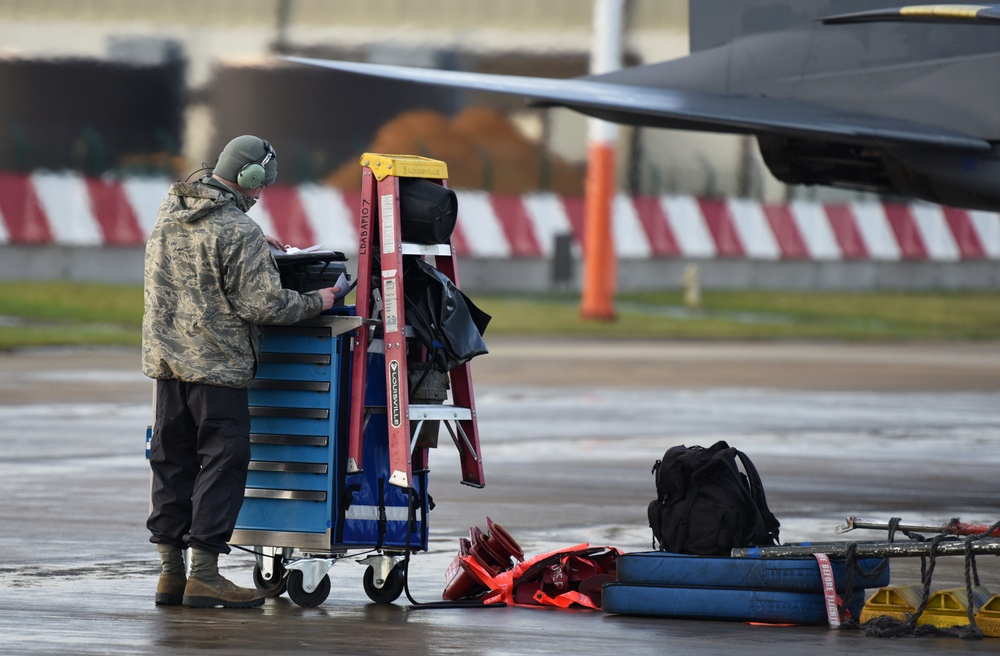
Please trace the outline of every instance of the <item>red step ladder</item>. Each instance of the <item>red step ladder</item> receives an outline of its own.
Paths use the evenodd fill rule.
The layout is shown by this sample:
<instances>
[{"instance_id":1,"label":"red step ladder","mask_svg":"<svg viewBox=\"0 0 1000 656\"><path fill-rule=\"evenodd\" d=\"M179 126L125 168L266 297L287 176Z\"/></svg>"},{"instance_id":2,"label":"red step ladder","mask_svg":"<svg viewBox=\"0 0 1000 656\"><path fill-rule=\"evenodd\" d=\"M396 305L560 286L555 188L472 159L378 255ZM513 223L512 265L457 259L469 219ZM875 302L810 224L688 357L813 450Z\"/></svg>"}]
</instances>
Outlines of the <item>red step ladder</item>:
<instances>
[{"instance_id":1,"label":"red step ladder","mask_svg":"<svg viewBox=\"0 0 1000 656\"><path fill-rule=\"evenodd\" d=\"M363 170L356 291L356 313L364 323L355 333L352 357L352 374L347 473L362 471L363 436L368 419L373 412L387 413L391 485L410 488L413 472L427 469L428 445L418 440L426 422L440 422L445 425L460 454L463 484L480 488L485 485L470 367L466 362L448 372L452 400L450 404L419 404L410 402L407 333L404 303L403 260L404 256L435 257L435 267L459 287L455 253L450 241L439 244L404 243L401 238L400 178L422 178L446 186L448 168L444 162L416 156L366 153L359 159ZM369 347L376 327L382 328L385 357L387 406L380 408L365 407L365 390ZM415 358L426 354L421 349L413 349ZM377 270L380 278L373 286L373 273ZM379 268L373 268L373 260L378 260Z\"/></svg>"}]
</instances>

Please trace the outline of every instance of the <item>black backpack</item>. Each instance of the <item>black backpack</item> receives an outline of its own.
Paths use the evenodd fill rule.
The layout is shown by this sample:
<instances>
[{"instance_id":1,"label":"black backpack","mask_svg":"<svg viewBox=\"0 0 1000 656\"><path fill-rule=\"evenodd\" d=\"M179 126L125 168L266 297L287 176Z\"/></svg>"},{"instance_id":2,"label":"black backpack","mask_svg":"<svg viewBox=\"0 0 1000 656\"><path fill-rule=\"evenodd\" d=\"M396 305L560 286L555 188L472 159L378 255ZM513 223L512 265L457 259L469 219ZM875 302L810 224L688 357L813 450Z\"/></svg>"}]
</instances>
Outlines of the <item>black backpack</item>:
<instances>
[{"instance_id":1,"label":"black backpack","mask_svg":"<svg viewBox=\"0 0 1000 656\"><path fill-rule=\"evenodd\" d=\"M654 539L661 551L707 556L729 556L732 548L778 545L779 523L768 507L759 474L748 457L722 440L708 448L676 446L667 450L662 460L657 460L652 469L656 484L657 498L648 505L648 516ZM745 473L740 471L737 460L742 464Z\"/></svg>"}]
</instances>

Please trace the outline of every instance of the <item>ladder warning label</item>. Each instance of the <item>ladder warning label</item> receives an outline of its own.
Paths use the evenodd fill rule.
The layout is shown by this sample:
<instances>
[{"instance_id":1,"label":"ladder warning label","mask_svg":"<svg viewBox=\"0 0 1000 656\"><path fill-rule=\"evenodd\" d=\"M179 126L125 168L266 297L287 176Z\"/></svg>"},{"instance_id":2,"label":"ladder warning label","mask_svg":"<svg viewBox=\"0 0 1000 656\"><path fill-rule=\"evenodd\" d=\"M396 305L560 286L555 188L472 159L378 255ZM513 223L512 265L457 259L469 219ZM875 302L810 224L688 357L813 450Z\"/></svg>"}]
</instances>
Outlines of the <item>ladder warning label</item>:
<instances>
[{"instance_id":1,"label":"ladder warning label","mask_svg":"<svg viewBox=\"0 0 1000 656\"><path fill-rule=\"evenodd\" d=\"M389 382L390 400L389 405L390 423L393 428L399 428L401 424L400 378L400 365L398 360L391 360L389 363Z\"/></svg>"},{"instance_id":2,"label":"ladder warning label","mask_svg":"<svg viewBox=\"0 0 1000 656\"><path fill-rule=\"evenodd\" d=\"M387 334L399 331L399 321L397 307L397 282L395 278L383 278L384 307L385 319L384 332Z\"/></svg>"},{"instance_id":3,"label":"ladder warning label","mask_svg":"<svg viewBox=\"0 0 1000 656\"><path fill-rule=\"evenodd\" d=\"M381 224L382 250L383 254L387 254L395 252L395 233L394 198L392 194L386 194L381 196Z\"/></svg>"}]
</instances>

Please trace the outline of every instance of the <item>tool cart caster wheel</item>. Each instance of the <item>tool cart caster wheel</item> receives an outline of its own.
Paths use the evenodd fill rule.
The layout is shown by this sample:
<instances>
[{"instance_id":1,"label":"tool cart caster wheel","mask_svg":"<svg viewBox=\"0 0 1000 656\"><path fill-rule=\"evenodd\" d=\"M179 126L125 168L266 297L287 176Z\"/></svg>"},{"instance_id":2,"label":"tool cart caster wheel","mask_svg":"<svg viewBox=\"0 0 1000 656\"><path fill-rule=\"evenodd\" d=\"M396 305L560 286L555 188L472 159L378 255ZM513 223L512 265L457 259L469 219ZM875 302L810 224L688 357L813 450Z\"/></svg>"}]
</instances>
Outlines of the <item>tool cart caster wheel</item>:
<instances>
[{"instance_id":1,"label":"tool cart caster wheel","mask_svg":"<svg viewBox=\"0 0 1000 656\"><path fill-rule=\"evenodd\" d=\"M287 588L287 571L281 562L275 561L273 575L271 580L264 579L263 573L259 565L255 565L253 571L253 581L256 589L264 593L269 597L277 597L283 594Z\"/></svg>"},{"instance_id":2,"label":"tool cart caster wheel","mask_svg":"<svg viewBox=\"0 0 1000 656\"><path fill-rule=\"evenodd\" d=\"M287 590L289 598L296 604L303 607L314 607L319 605L325 601L328 597L331 589L331 583L328 576L324 576L313 592L306 592L303 587L303 572L296 570L290 570L286 578Z\"/></svg>"},{"instance_id":3,"label":"tool cart caster wheel","mask_svg":"<svg viewBox=\"0 0 1000 656\"><path fill-rule=\"evenodd\" d=\"M396 600L400 595L403 590L405 579L405 565L400 564L390 570L385 582L381 588L376 587L374 581L374 568L370 567L366 568L363 578L363 584L364 590L371 600L377 603L390 603Z\"/></svg>"}]
</instances>

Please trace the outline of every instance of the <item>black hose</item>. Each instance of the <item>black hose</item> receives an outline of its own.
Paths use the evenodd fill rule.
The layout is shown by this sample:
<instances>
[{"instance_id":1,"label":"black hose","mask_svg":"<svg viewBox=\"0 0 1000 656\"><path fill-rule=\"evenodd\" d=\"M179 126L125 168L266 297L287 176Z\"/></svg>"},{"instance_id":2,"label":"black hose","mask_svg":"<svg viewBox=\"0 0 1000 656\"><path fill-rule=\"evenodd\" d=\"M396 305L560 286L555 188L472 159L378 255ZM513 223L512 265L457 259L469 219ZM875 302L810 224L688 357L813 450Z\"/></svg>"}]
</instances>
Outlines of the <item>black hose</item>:
<instances>
[{"instance_id":1,"label":"black hose","mask_svg":"<svg viewBox=\"0 0 1000 656\"><path fill-rule=\"evenodd\" d=\"M414 521L416 513L415 504L419 498L413 488L409 488L409 520L407 524L407 534L403 565L403 584L405 595L411 604L410 608L415 610L426 609L447 609L492 608L507 607L506 602L485 603L481 600L455 600L428 602L419 602L414 599L409 589L408 583L409 565L411 550L410 540L411 534L409 529L410 521Z\"/></svg>"}]
</instances>

